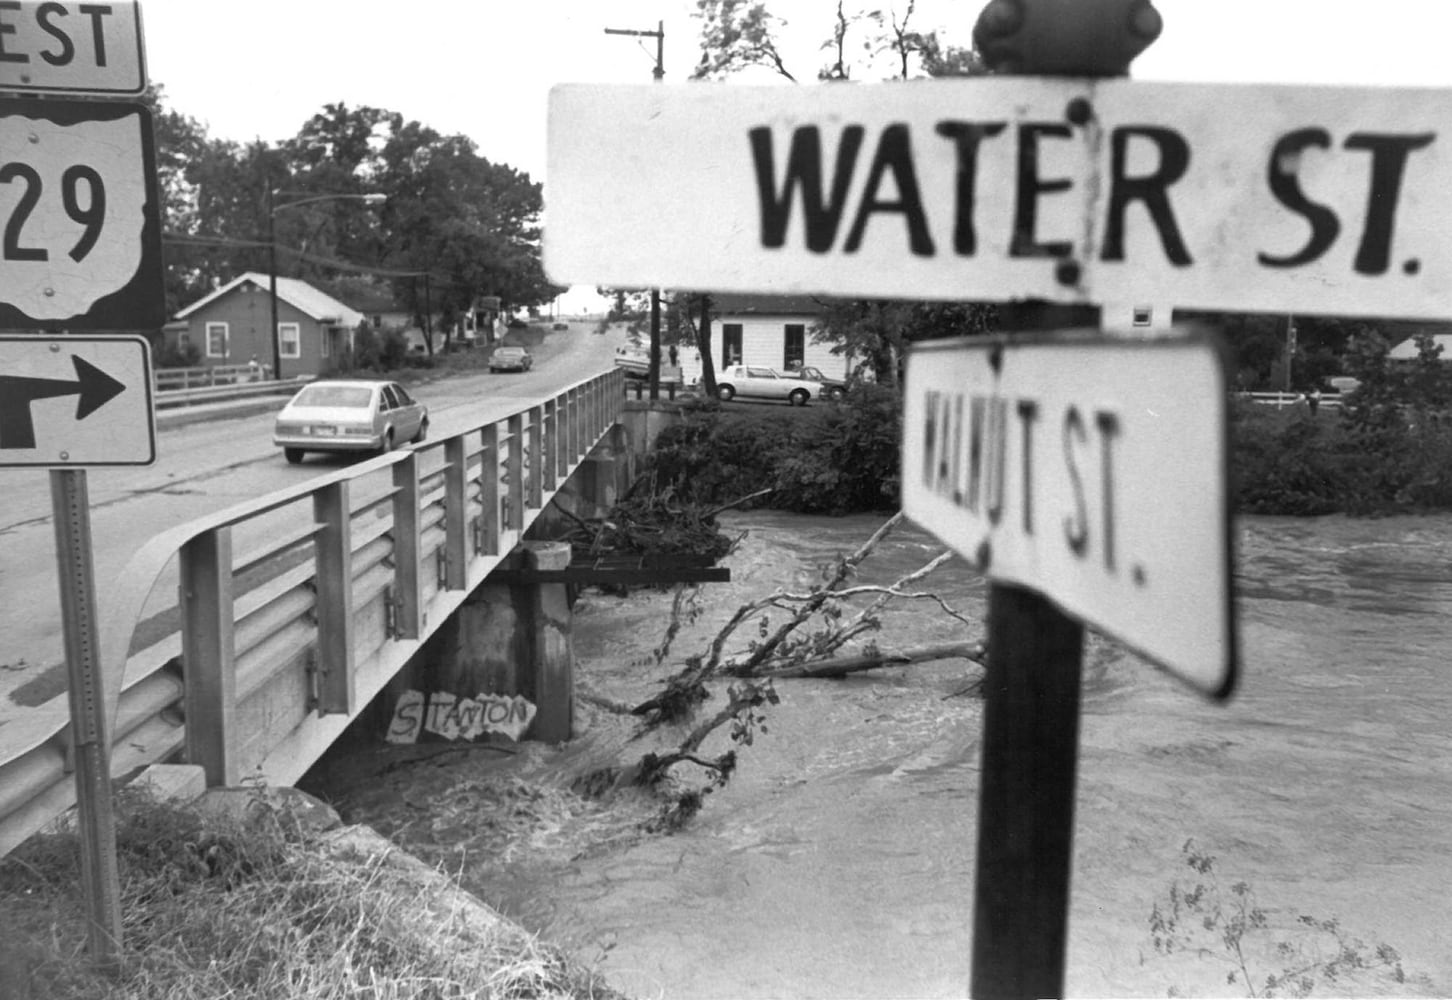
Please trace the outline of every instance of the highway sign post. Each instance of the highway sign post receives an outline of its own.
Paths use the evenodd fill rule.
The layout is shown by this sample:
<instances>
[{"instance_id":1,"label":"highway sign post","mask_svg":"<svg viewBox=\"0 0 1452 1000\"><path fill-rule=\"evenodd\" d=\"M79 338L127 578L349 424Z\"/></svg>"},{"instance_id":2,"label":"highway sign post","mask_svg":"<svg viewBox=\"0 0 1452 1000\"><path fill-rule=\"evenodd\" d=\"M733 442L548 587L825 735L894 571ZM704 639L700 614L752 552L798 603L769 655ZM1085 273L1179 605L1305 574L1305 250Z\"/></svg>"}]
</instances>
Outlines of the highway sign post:
<instances>
[{"instance_id":1,"label":"highway sign post","mask_svg":"<svg viewBox=\"0 0 1452 1000\"><path fill-rule=\"evenodd\" d=\"M87 888L89 951L104 966L116 961L121 942L118 874L116 868L114 823L110 794L110 723L103 688L86 466L151 465L156 455L150 348L143 337L0 335L0 467L49 467L77 791L77 805L83 879Z\"/></svg>"},{"instance_id":2,"label":"highway sign post","mask_svg":"<svg viewBox=\"0 0 1452 1000\"><path fill-rule=\"evenodd\" d=\"M0 467L47 467L50 474L75 774L82 877L87 903L88 952L99 966L112 969L119 963L122 935L111 781L111 722L103 685L86 467L152 464L156 454L150 349L144 337L0 336ZM159 193L150 110L141 104L111 101L0 99L0 330L155 330L165 322ZM106 3L14 0L0 8L0 93L115 97L142 95L147 85L139 6L134 0Z\"/></svg>"}]
</instances>

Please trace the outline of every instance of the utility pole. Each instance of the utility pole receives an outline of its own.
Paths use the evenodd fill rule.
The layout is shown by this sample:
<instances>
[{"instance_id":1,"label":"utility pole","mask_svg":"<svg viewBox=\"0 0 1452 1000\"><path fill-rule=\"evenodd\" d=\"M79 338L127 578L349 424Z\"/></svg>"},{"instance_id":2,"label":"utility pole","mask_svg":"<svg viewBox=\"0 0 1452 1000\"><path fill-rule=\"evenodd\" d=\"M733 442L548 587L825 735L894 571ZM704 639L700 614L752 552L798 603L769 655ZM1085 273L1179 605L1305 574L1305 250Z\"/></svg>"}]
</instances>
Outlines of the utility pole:
<instances>
[{"instance_id":1,"label":"utility pole","mask_svg":"<svg viewBox=\"0 0 1452 1000\"><path fill-rule=\"evenodd\" d=\"M661 365L660 298L659 289L651 289L651 329L649 375L649 398L656 401L659 397L660 369ZM655 37L657 44L656 58L652 77L657 84L664 80L663 54L664 32L663 21L659 21L655 31L641 30L605 28L605 34L645 37Z\"/></svg>"}]
</instances>

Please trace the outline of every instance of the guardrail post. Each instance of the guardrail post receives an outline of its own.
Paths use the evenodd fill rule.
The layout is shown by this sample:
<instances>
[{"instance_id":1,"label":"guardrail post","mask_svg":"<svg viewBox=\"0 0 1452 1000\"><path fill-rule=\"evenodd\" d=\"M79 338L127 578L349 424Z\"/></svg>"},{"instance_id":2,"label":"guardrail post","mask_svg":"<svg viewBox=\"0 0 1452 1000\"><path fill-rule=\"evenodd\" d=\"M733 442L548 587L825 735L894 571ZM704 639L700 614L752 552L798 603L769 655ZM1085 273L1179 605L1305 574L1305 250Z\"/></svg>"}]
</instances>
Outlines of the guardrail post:
<instances>
[{"instance_id":1,"label":"guardrail post","mask_svg":"<svg viewBox=\"0 0 1452 1000\"><path fill-rule=\"evenodd\" d=\"M315 540L317 647L317 711L319 715L338 713L351 714L354 706L352 557L350 534L349 482L345 480L320 487L313 495L314 517L319 527Z\"/></svg>"},{"instance_id":2,"label":"guardrail post","mask_svg":"<svg viewBox=\"0 0 1452 1000\"><path fill-rule=\"evenodd\" d=\"M505 529L518 532L523 530L524 499L523 466L523 454L524 440L521 414L516 413L508 417L509 450L507 460L508 504L508 517Z\"/></svg>"},{"instance_id":3,"label":"guardrail post","mask_svg":"<svg viewBox=\"0 0 1452 1000\"><path fill-rule=\"evenodd\" d=\"M482 446L480 458L481 534L481 555L498 555L500 548L500 475L499 428L497 423L490 423L481 428Z\"/></svg>"},{"instance_id":4,"label":"guardrail post","mask_svg":"<svg viewBox=\"0 0 1452 1000\"><path fill-rule=\"evenodd\" d=\"M180 570L179 599L181 608L186 754L189 762L203 767L208 787L237 785L240 776L233 745L235 724L236 696L231 527L223 527L200 534L182 547L179 558Z\"/></svg>"},{"instance_id":5,"label":"guardrail post","mask_svg":"<svg viewBox=\"0 0 1452 1000\"><path fill-rule=\"evenodd\" d=\"M409 452L392 469L394 492L392 504L394 579L394 638L417 639L422 625L420 567L420 496L417 453Z\"/></svg>"},{"instance_id":6,"label":"guardrail post","mask_svg":"<svg viewBox=\"0 0 1452 1000\"><path fill-rule=\"evenodd\" d=\"M444 445L445 463L444 471L445 487L445 590L465 590L468 563L470 558L467 526L468 474L464 436L456 436L446 440Z\"/></svg>"},{"instance_id":7,"label":"guardrail post","mask_svg":"<svg viewBox=\"0 0 1452 1000\"><path fill-rule=\"evenodd\" d=\"M541 455L541 469L543 473L543 488L552 491L558 489L559 479L558 402L554 397L545 401L543 412L543 439Z\"/></svg>"},{"instance_id":8,"label":"guardrail post","mask_svg":"<svg viewBox=\"0 0 1452 1000\"><path fill-rule=\"evenodd\" d=\"M572 457L577 464L583 457L587 450L585 443L585 432L586 410L588 399L585 388L576 388L572 415L573 437Z\"/></svg>"},{"instance_id":9,"label":"guardrail post","mask_svg":"<svg viewBox=\"0 0 1452 1000\"><path fill-rule=\"evenodd\" d=\"M539 406L530 408L528 442L529 470L527 502L530 509L537 510L541 508L543 503L542 492L545 478L551 478L550 471L551 465L543 446L543 408Z\"/></svg>"},{"instance_id":10,"label":"guardrail post","mask_svg":"<svg viewBox=\"0 0 1452 1000\"><path fill-rule=\"evenodd\" d=\"M568 423L569 419L568 402L568 393L555 397L555 422L553 427L554 445L554 453L556 465L557 480L562 481L568 477L570 466L570 456L568 446Z\"/></svg>"}]
</instances>

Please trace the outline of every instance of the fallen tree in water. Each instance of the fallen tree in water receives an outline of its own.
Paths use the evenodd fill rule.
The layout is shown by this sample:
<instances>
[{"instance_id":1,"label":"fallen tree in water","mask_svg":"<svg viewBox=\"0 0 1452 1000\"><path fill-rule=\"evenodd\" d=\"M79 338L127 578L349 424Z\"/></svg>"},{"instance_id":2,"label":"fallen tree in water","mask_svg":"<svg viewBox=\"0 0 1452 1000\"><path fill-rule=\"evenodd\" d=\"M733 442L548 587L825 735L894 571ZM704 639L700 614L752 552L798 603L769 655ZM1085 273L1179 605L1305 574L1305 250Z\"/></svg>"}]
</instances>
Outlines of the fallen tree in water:
<instances>
[{"instance_id":1,"label":"fallen tree in water","mask_svg":"<svg viewBox=\"0 0 1452 1000\"><path fill-rule=\"evenodd\" d=\"M732 677L724 707L695 725L674 749L647 753L632 765L586 776L583 786L597 789L630 783L662 791L668 803L660 825L673 828L688 820L702 805L705 795L727 783L736 768L736 746L752 744L757 731L767 732L765 709L780 700L773 683L776 679L835 677L882 667L954 658L981 664L987 651L981 639L883 651L870 641L845 653L848 645L880 630L883 612L892 601L931 601L946 615L970 627L974 624L935 592L913 588L953 556L945 550L919 568L886 585L857 583L858 568L903 520L900 513L887 521L855 551L823 569L821 584L804 592L782 589L739 606L698 653L687 657L679 670L666 678L661 692L632 707L584 695L584 699L615 712L628 712L643 719L636 738L668 724L689 723L712 694L709 683ZM700 587L677 589L663 640L651 653L655 662L663 665L683 627L701 616ZM733 748L713 757L700 752L706 738L727 725ZM693 764L706 774L705 784L693 788L673 780L673 768L680 764Z\"/></svg>"}]
</instances>

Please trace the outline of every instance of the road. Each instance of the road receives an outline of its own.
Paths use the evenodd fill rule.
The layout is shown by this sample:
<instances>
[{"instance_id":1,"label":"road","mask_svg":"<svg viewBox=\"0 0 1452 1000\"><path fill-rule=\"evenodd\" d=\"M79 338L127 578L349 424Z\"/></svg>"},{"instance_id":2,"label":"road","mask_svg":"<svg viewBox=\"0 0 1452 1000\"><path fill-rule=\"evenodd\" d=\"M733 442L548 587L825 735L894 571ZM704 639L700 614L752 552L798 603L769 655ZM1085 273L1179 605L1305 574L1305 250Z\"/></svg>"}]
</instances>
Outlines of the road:
<instances>
[{"instance_id":1,"label":"road","mask_svg":"<svg viewBox=\"0 0 1452 1000\"><path fill-rule=\"evenodd\" d=\"M350 458L310 455L301 466L289 466L271 440L272 412L187 425L159 432L157 461L153 466L92 470L88 475L97 599L103 606L118 574L138 547L162 530L343 467ZM0 752L19 736L21 709L39 705L65 690L65 674L49 477L44 470L0 469L7 503L0 510L0 725ZM436 439L496 416L502 416L574 382L609 368L624 334L594 335L591 323L571 323L568 331L552 331L533 352L536 364L530 372L456 376L410 388L430 408L430 438ZM175 603L175 588L162 582L151 595L147 613ZM245 551L247 540L238 538L238 551Z\"/></svg>"}]
</instances>

